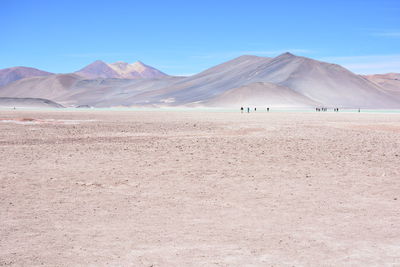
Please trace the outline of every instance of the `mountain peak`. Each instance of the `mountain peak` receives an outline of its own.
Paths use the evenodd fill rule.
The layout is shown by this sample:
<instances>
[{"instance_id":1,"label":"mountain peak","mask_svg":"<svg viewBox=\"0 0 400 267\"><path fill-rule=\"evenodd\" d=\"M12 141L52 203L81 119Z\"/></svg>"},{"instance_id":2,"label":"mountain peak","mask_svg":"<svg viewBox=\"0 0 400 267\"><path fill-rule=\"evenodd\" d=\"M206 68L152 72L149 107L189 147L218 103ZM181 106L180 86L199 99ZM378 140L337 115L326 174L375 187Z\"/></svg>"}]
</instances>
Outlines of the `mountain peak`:
<instances>
[{"instance_id":1,"label":"mountain peak","mask_svg":"<svg viewBox=\"0 0 400 267\"><path fill-rule=\"evenodd\" d=\"M87 78L113 78L117 75L118 75L109 65L104 62L100 60L97 60L83 68L76 72L78 74L83 76Z\"/></svg>"},{"instance_id":2,"label":"mountain peak","mask_svg":"<svg viewBox=\"0 0 400 267\"><path fill-rule=\"evenodd\" d=\"M129 64L129 63L122 61L118 61L114 63L110 63L110 64L121 65L125 65Z\"/></svg>"},{"instance_id":3,"label":"mountain peak","mask_svg":"<svg viewBox=\"0 0 400 267\"><path fill-rule=\"evenodd\" d=\"M276 57L282 58L283 57L288 58L295 57L297 56L289 52L284 52L286 53L281 54L278 56Z\"/></svg>"},{"instance_id":4,"label":"mountain peak","mask_svg":"<svg viewBox=\"0 0 400 267\"><path fill-rule=\"evenodd\" d=\"M140 61L135 61L137 62L132 63L132 65L141 65L145 66L145 64L144 63Z\"/></svg>"},{"instance_id":5,"label":"mountain peak","mask_svg":"<svg viewBox=\"0 0 400 267\"><path fill-rule=\"evenodd\" d=\"M88 65L88 66L93 65L106 65L106 63L101 60L97 60L95 61Z\"/></svg>"},{"instance_id":6,"label":"mountain peak","mask_svg":"<svg viewBox=\"0 0 400 267\"><path fill-rule=\"evenodd\" d=\"M146 65L142 62L141 61L137 61L131 64L132 68L140 73L145 71L146 69L150 68L150 67Z\"/></svg>"},{"instance_id":7,"label":"mountain peak","mask_svg":"<svg viewBox=\"0 0 400 267\"><path fill-rule=\"evenodd\" d=\"M120 61L116 61L118 62L108 64L106 64L117 72L119 72L121 69L126 70L128 68L130 64L126 62Z\"/></svg>"},{"instance_id":8,"label":"mountain peak","mask_svg":"<svg viewBox=\"0 0 400 267\"><path fill-rule=\"evenodd\" d=\"M126 79L157 78L166 76L167 75L156 69L149 66L145 64L140 61L135 62L131 64L123 61L119 61L112 63L106 63L100 60L95 61L84 68L78 71L77 73L85 77L90 78L121 78Z\"/></svg>"},{"instance_id":9,"label":"mountain peak","mask_svg":"<svg viewBox=\"0 0 400 267\"><path fill-rule=\"evenodd\" d=\"M10 83L14 81L29 77L38 76L47 76L53 74L53 73L48 72L34 68L19 66L18 67L14 67L3 69L0 70L0 86L2 86Z\"/></svg>"},{"instance_id":10,"label":"mountain peak","mask_svg":"<svg viewBox=\"0 0 400 267\"><path fill-rule=\"evenodd\" d=\"M237 59L242 59L246 60L251 59L249 60L254 59L264 58L266 57L262 57L254 55L243 55L236 58Z\"/></svg>"}]
</instances>

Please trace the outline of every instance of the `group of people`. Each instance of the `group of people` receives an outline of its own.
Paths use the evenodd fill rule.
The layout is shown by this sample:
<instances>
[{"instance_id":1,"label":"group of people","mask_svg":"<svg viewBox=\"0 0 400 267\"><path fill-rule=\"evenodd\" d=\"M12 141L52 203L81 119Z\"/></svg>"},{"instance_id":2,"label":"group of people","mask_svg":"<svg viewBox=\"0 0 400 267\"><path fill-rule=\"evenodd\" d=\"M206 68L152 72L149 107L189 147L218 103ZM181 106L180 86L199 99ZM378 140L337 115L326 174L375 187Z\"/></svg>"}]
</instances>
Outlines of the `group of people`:
<instances>
[{"instance_id":1,"label":"group of people","mask_svg":"<svg viewBox=\"0 0 400 267\"><path fill-rule=\"evenodd\" d=\"M328 110L328 108L324 107L317 107L315 108L316 112L327 112ZM240 109L242 114L245 110L245 109L246 108L242 107ZM339 112L339 108L334 108L333 111L335 112ZM247 113L250 113L250 107L247 107L246 109ZM266 109L267 113L268 111L269 113L270 109L268 106ZM257 111L257 109L255 106L254 111ZM358 112L361 112L360 108L359 110L358 108Z\"/></svg>"},{"instance_id":2,"label":"group of people","mask_svg":"<svg viewBox=\"0 0 400 267\"><path fill-rule=\"evenodd\" d=\"M318 108L317 106L316 111L318 112L322 112L320 111L324 112L328 111L328 108L322 107L323 108ZM335 112L339 112L339 108L334 108L333 111Z\"/></svg>"},{"instance_id":3,"label":"group of people","mask_svg":"<svg viewBox=\"0 0 400 267\"><path fill-rule=\"evenodd\" d=\"M244 107L241 107L240 109L242 114L244 111ZM246 109L248 114L249 112L250 114L250 107L248 107ZM270 109L269 108L268 106L266 109L266 110L268 113ZM255 113L257 110L256 106L254 109Z\"/></svg>"}]
</instances>

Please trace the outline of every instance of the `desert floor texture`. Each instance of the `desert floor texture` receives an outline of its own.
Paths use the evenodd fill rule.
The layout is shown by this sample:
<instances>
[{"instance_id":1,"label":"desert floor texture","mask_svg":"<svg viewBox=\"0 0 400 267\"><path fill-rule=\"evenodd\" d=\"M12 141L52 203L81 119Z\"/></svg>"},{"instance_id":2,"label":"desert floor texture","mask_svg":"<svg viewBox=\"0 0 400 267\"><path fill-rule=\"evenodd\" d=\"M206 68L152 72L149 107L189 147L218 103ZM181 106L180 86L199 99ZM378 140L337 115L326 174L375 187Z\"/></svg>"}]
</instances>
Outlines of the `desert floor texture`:
<instances>
[{"instance_id":1,"label":"desert floor texture","mask_svg":"<svg viewBox=\"0 0 400 267\"><path fill-rule=\"evenodd\" d=\"M328 113L235 113L188 111L3 111L0 116L0 266L257 266L400 266L400 114Z\"/></svg>"}]
</instances>

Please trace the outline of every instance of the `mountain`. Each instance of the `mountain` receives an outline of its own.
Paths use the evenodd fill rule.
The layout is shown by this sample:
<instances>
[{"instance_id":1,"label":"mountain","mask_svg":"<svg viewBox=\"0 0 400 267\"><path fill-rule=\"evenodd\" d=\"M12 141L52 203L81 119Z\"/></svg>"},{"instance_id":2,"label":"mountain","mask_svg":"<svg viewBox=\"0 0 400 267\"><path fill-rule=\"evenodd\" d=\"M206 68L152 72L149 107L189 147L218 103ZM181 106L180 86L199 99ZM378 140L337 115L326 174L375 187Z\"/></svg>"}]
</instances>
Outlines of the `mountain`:
<instances>
[{"instance_id":1,"label":"mountain","mask_svg":"<svg viewBox=\"0 0 400 267\"><path fill-rule=\"evenodd\" d=\"M99 60L98 60L78 71L75 73L89 79L98 78L111 78L134 79L148 79L159 78L167 76L166 74L158 70L139 61L131 64L124 62L117 62L109 64Z\"/></svg>"},{"instance_id":2,"label":"mountain","mask_svg":"<svg viewBox=\"0 0 400 267\"><path fill-rule=\"evenodd\" d=\"M165 87L183 78L175 77L168 76L157 79L130 79L104 78L88 79L76 74L56 74L51 76L25 78L0 88L0 97L22 97L45 98L52 100L67 106L88 105L98 107L117 106L124 105L128 106L132 105L133 101L135 95L140 93Z\"/></svg>"},{"instance_id":3,"label":"mountain","mask_svg":"<svg viewBox=\"0 0 400 267\"><path fill-rule=\"evenodd\" d=\"M166 74L158 70L139 61L136 62L131 64L129 64L125 62L118 62L109 64L110 67L117 72L120 76L119 78L132 79L141 78L150 79L163 77L167 76Z\"/></svg>"},{"instance_id":4,"label":"mountain","mask_svg":"<svg viewBox=\"0 0 400 267\"><path fill-rule=\"evenodd\" d=\"M60 103L70 106L83 105L87 105L95 107L129 106L131 106L135 103L136 95L146 92L163 88L180 80L182 77L172 77L168 76L163 78L153 79L138 79L134 80L130 79L108 79L80 80L75 83L73 87L69 89L67 93L56 99ZM152 104L148 102L147 104Z\"/></svg>"},{"instance_id":5,"label":"mountain","mask_svg":"<svg viewBox=\"0 0 400 267\"><path fill-rule=\"evenodd\" d=\"M94 62L83 68L75 73L89 79L98 78L117 78L119 75L116 71L112 69L109 65L104 62L100 60L98 60Z\"/></svg>"},{"instance_id":6,"label":"mountain","mask_svg":"<svg viewBox=\"0 0 400 267\"><path fill-rule=\"evenodd\" d=\"M20 97L43 98L53 100L58 100L60 96L66 94L73 86L78 80L83 78L75 74L55 74L48 76L41 76L31 77L19 80L0 88L0 96L7 97Z\"/></svg>"},{"instance_id":7,"label":"mountain","mask_svg":"<svg viewBox=\"0 0 400 267\"><path fill-rule=\"evenodd\" d=\"M248 55L245 55L232 60L213 67L195 75L187 77L168 87L148 92L137 96L137 103L147 102L164 103L165 101L175 105L186 104L198 101L204 101L212 98L230 89L242 86L248 83L251 83L250 79L256 74L258 69L272 60L271 58L260 57Z\"/></svg>"},{"instance_id":8,"label":"mountain","mask_svg":"<svg viewBox=\"0 0 400 267\"><path fill-rule=\"evenodd\" d=\"M387 74L386 74L364 75L363 77L376 84L383 88L386 92L396 98L400 101L400 73L389 73Z\"/></svg>"},{"instance_id":9,"label":"mountain","mask_svg":"<svg viewBox=\"0 0 400 267\"><path fill-rule=\"evenodd\" d=\"M204 103L229 90L255 83L271 83L288 88L305 97L324 106L345 108L349 107L370 108L379 108L400 107L399 102L392 99L390 95L381 87L357 75L338 65L322 62L308 58L296 56L288 52L274 58L268 58L252 56L242 56L182 80L168 87L138 95L136 100L138 104L148 101L161 104L168 102L171 105L184 105L200 103Z\"/></svg>"},{"instance_id":10,"label":"mountain","mask_svg":"<svg viewBox=\"0 0 400 267\"><path fill-rule=\"evenodd\" d=\"M200 104L207 106L220 107L229 107L236 108L240 106L247 107L290 107L314 107L322 105L286 87L264 82L257 82L237 88L231 89L215 97Z\"/></svg>"},{"instance_id":11,"label":"mountain","mask_svg":"<svg viewBox=\"0 0 400 267\"><path fill-rule=\"evenodd\" d=\"M28 67L13 67L11 68L1 69L0 72L0 86L3 86L17 80L29 77L38 76L45 76L53 74L51 73L37 69Z\"/></svg>"},{"instance_id":12,"label":"mountain","mask_svg":"<svg viewBox=\"0 0 400 267\"><path fill-rule=\"evenodd\" d=\"M3 108L63 108L63 106L55 102L51 101L47 99L35 98L18 98L0 97L0 107Z\"/></svg>"},{"instance_id":13,"label":"mountain","mask_svg":"<svg viewBox=\"0 0 400 267\"><path fill-rule=\"evenodd\" d=\"M245 55L215 66L195 75L187 77L174 77L166 75L140 62L132 64L121 62L108 64L101 61L96 61L74 74L58 74L40 77L30 77L19 80L0 88L0 96L7 97L25 97L46 98L67 106L87 105L97 107L122 106L201 106L226 107L251 106L314 107L319 106L345 108L400 108L400 95L395 86L391 89L378 79L395 84L397 80L395 73L384 77L373 78L357 75L338 65L319 61L304 57L300 57L289 53L285 53L273 58Z\"/></svg>"}]
</instances>

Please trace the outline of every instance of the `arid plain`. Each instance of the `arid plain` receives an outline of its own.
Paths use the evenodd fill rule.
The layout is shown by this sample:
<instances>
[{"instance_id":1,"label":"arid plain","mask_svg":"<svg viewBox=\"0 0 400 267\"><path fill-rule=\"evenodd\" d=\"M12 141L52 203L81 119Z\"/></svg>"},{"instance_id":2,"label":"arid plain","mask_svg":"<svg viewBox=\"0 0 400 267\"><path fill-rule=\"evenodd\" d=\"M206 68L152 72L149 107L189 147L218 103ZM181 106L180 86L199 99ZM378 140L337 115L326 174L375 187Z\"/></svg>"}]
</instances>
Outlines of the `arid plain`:
<instances>
[{"instance_id":1,"label":"arid plain","mask_svg":"<svg viewBox=\"0 0 400 267\"><path fill-rule=\"evenodd\" d=\"M282 112L240 114L224 112L176 111L8 111L2 110L0 116L0 266L289 266L323 266L364 265L385 266L400 265L400 114L330 113Z\"/></svg>"}]
</instances>

